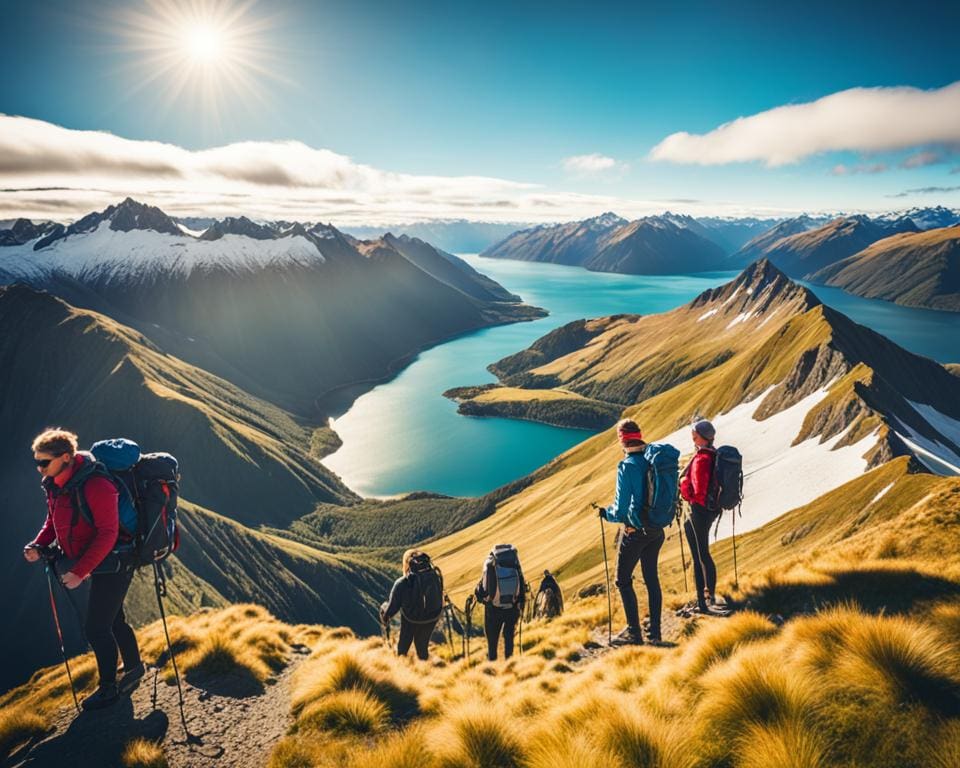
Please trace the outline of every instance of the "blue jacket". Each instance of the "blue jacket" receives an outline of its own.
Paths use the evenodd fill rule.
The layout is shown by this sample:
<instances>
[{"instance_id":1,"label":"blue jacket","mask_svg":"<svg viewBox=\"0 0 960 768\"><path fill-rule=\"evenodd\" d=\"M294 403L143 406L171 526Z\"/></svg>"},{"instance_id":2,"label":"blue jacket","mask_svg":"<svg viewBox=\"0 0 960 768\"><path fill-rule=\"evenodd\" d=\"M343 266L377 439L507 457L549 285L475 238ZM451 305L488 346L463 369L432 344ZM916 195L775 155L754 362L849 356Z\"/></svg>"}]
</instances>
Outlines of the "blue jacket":
<instances>
[{"instance_id":1,"label":"blue jacket","mask_svg":"<svg viewBox=\"0 0 960 768\"><path fill-rule=\"evenodd\" d=\"M643 527L639 516L646 497L647 472L648 462L640 452L629 454L619 463L615 496L613 504L605 510L606 519L610 522L625 524L638 529Z\"/></svg>"}]
</instances>

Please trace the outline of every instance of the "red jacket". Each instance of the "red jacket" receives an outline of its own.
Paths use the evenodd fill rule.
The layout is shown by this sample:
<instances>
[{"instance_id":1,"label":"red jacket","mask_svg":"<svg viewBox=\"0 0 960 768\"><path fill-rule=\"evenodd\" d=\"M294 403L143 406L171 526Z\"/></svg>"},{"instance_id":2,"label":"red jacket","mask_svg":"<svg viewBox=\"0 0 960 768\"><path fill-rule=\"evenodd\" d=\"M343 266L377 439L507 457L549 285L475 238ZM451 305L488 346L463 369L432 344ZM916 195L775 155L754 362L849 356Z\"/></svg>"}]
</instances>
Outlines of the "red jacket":
<instances>
[{"instance_id":1,"label":"red jacket","mask_svg":"<svg viewBox=\"0 0 960 768\"><path fill-rule=\"evenodd\" d=\"M683 499L690 503L705 507L707 506L707 498L711 477L713 472L716 450L710 447L703 447L698 450L684 474L680 484L680 492Z\"/></svg>"},{"instance_id":2,"label":"red jacket","mask_svg":"<svg viewBox=\"0 0 960 768\"><path fill-rule=\"evenodd\" d=\"M78 560L70 570L78 577L84 578L99 565L116 544L119 532L118 491L114 484L104 477L92 477L85 482L82 488L94 525L90 525L78 509L75 515L73 494L59 492L85 459L79 453L74 460L74 466L44 484L47 499L48 511L45 523L35 538L33 543L39 546L46 546L56 540L67 558Z\"/></svg>"}]
</instances>

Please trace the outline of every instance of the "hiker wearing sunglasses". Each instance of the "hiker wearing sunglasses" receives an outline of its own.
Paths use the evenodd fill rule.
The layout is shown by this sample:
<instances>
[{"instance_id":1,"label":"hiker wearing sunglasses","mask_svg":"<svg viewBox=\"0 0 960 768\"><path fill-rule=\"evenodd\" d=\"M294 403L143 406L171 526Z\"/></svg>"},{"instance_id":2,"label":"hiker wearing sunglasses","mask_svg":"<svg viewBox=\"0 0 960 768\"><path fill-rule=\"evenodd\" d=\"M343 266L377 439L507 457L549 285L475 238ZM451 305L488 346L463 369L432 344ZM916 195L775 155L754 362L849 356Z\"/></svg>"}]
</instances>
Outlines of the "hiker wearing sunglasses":
<instances>
[{"instance_id":1,"label":"hiker wearing sunglasses","mask_svg":"<svg viewBox=\"0 0 960 768\"><path fill-rule=\"evenodd\" d=\"M134 631L125 620L123 605L133 573L132 569L118 568L114 572L96 573L97 569L114 549L119 536L118 489L108 478L92 473L95 462L92 455L78 452L78 436L66 430L50 429L36 437L32 445L35 462L47 500L47 514L45 522L34 540L24 547L24 557L29 562L35 562L54 544L62 555L57 564L59 578L65 589L74 590L89 578L90 587L84 633L96 657L100 686L81 703L85 710L98 709L114 703L121 694L129 693L137 686L145 671ZM123 661L125 672L117 682L118 652ZM81 502L87 510L80 509Z\"/></svg>"}]
</instances>

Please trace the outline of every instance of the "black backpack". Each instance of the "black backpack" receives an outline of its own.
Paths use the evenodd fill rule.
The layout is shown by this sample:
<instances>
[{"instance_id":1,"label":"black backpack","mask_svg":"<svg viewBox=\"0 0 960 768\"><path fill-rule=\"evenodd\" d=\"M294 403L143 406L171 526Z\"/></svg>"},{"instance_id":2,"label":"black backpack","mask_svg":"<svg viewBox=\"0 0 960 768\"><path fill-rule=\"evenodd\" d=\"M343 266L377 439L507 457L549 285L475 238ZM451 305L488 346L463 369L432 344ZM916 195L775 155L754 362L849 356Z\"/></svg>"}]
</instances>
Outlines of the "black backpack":
<instances>
[{"instance_id":1,"label":"black backpack","mask_svg":"<svg viewBox=\"0 0 960 768\"><path fill-rule=\"evenodd\" d=\"M737 509L743 500L743 480L742 457L737 448L730 446L721 446L715 450L713 470L708 490L707 501L707 508L711 511L720 511Z\"/></svg>"},{"instance_id":2,"label":"black backpack","mask_svg":"<svg viewBox=\"0 0 960 768\"><path fill-rule=\"evenodd\" d=\"M563 597L558 584L554 577L550 575L545 577L541 582L535 601L533 614L535 618L544 618L549 619L562 615L563 609Z\"/></svg>"},{"instance_id":3,"label":"black backpack","mask_svg":"<svg viewBox=\"0 0 960 768\"><path fill-rule=\"evenodd\" d=\"M124 516L123 509L131 504L135 510L136 525L122 524L122 535L117 548L128 567L136 568L164 560L177 550L179 543L178 510L179 472L177 459L170 454L161 452L142 454L136 443L123 437L93 443L90 453L96 460L98 467L96 474L106 474L118 488L120 498L121 520ZM92 525L92 515L87 507L83 493L77 493L77 509Z\"/></svg>"},{"instance_id":4,"label":"black backpack","mask_svg":"<svg viewBox=\"0 0 960 768\"><path fill-rule=\"evenodd\" d=\"M403 607L403 615L410 621L416 623L429 623L437 620L443 612L444 604L443 578L440 569L434 565L427 554L422 553L410 559L410 572L413 577L411 593L408 604Z\"/></svg>"}]
</instances>

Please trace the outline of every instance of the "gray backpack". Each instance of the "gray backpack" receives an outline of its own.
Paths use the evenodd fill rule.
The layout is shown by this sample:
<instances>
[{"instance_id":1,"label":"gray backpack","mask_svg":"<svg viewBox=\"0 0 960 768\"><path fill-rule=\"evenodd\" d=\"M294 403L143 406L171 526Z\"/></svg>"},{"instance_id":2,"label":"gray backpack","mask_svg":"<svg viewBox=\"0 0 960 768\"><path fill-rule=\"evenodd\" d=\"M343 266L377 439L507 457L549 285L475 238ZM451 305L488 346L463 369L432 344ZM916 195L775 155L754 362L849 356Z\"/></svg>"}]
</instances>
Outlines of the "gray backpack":
<instances>
[{"instance_id":1,"label":"gray backpack","mask_svg":"<svg viewBox=\"0 0 960 768\"><path fill-rule=\"evenodd\" d=\"M498 544L492 550L486 561L485 570L484 588L489 598L490 605L500 608L513 608L519 603L522 586L520 574L520 566L518 553L515 547L509 544Z\"/></svg>"}]
</instances>

